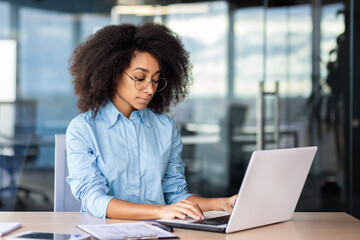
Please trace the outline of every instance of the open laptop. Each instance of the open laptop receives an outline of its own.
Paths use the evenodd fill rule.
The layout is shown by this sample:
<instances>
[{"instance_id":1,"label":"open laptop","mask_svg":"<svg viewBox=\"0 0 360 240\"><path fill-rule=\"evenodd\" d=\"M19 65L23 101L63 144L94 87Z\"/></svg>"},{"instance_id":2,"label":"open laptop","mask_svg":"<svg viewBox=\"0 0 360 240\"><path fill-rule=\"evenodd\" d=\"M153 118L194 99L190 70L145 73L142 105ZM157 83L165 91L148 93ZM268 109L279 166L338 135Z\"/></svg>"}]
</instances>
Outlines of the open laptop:
<instances>
[{"instance_id":1,"label":"open laptop","mask_svg":"<svg viewBox=\"0 0 360 240\"><path fill-rule=\"evenodd\" d=\"M270 150L262 150L253 152L248 166L231 215L227 214L222 211L212 211L204 213L205 219L200 222L190 218L184 220L178 219L159 219L158 222L169 226L193 229L228 233L285 221L291 219L298 201L318 147L303 147L301 148L294 148ZM212 223L218 221L213 217L227 222Z\"/></svg>"}]
</instances>

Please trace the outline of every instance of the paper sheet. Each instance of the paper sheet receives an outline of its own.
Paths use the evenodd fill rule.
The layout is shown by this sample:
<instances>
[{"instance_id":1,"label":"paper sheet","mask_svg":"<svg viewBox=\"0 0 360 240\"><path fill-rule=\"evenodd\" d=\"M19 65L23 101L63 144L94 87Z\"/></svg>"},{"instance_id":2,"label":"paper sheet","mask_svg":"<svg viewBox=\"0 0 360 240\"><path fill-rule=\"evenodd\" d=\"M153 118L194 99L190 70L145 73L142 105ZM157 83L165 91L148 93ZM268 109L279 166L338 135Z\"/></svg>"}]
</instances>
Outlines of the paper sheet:
<instances>
[{"instance_id":1,"label":"paper sheet","mask_svg":"<svg viewBox=\"0 0 360 240\"><path fill-rule=\"evenodd\" d=\"M139 237L152 236L156 235L159 238L178 238L173 234L157 227L152 226L144 222L131 222L129 223L118 223L110 224L88 225L76 225L81 229L99 239L105 240L116 239L123 239L126 237Z\"/></svg>"},{"instance_id":2,"label":"paper sheet","mask_svg":"<svg viewBox=\"0 0 360 240\"><path fill-rule=\"evenodd\" d=\"M2 236L10 232L15 230L21 226L22 225L18 222L0 222L0 236Z\"/></svg>"}]
</instances>

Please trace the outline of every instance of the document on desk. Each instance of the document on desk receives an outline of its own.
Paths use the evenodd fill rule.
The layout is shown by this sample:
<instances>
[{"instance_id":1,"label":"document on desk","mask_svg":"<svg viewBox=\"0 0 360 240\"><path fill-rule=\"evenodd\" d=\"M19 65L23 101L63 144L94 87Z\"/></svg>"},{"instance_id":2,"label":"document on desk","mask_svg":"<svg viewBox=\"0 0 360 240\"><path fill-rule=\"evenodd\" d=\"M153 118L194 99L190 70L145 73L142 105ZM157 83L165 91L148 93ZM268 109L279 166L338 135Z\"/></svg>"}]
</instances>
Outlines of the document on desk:
<instances>
[{"instance_id":1,"label":"document on desk","mask_svg":"<svg viewBox=\"0 0 360 240\"><path fill-rule=\"evenodd\" d=\"M164 238L178 238L177 236L171 233L157 227L151 225L144 222L131 222L127 223L116 223L108 224L86 225L77 225L77 227L81 229L99 239L105 240L116 239L126 239L126 237L142 237L157 236L159 239Z\"/></svg>"},{"instance_id":2,"label":"document on desk","mask_svg":"<svg viewBox=\"0 0 360 240\"><path fill-rule=\"evenodd\" d=\"M0 237L7 234L8 233L13 231L20 227L22 225L18 222L0 222Z\"/></svg>"}]
</instances>

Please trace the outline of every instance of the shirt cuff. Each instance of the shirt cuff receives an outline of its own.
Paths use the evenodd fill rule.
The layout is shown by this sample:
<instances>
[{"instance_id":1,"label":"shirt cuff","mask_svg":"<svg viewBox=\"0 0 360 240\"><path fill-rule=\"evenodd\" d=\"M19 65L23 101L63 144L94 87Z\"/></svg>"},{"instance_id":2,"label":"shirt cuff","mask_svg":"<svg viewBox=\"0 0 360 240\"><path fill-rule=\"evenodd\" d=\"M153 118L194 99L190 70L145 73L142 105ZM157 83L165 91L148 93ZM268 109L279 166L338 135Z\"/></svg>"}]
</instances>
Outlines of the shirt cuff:
<instances>
[{"instance_id":1,"label":"shirt cuff","mask_svg":"<svg viewBox=\"0 0 360 240\"><path fill-rule=\"evenodd\" d=\"M182 194L178 196L177 197L172 199L168 204L170 205L171 204L176 203L183 200L188 198L189 197L194 195L195 194L185 193L183 194Z\"/></svg>"},{"instance_id":2,"label":"shirt cuff","mask_svg":"<svg viewBox=\"0 0 360 240\"><path fill-rule=\"evenodd\" d=\"M92 199L92 202L96 202L96 204L92 204L87 210L88 211L94 215L95 217L106 218L107 209L110 201L111 200L115 197L112 196L104 195L100 197L97 197L97 199Z\"/></svg>"}]
</instances>

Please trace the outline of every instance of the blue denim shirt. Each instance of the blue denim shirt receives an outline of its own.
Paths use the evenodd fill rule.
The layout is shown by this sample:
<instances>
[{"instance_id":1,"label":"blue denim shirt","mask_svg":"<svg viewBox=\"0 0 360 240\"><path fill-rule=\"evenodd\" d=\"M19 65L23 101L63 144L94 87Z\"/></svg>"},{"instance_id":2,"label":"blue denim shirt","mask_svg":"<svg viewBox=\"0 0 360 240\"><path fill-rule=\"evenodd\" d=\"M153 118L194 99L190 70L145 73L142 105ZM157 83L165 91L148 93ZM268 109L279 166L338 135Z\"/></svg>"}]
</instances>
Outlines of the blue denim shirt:
<instances>
[{"instance_id":1,"label":"blue denim shirt","mask_svg":"<svg viewBox=\"0 0 360 240\"><path fill-rule=\"evenodd\" d=\"M184 174L184 165L181 158L182 144L180 136L173 119L164 114L159 114L147 109L134 111L128 120L109 100L106 105L100 108L97 115L94 119L92 111L81 114L72 120L68 127L66 134L67 156L69 175L66 180L70 184L73 195L82 202L81 211L89 212L98 217L106 217L107 206L112 198L116 198L135 203L160 204L171 204L187 198L192 195L187 192L187 185Z\"/></svg>"}]
</instances>

